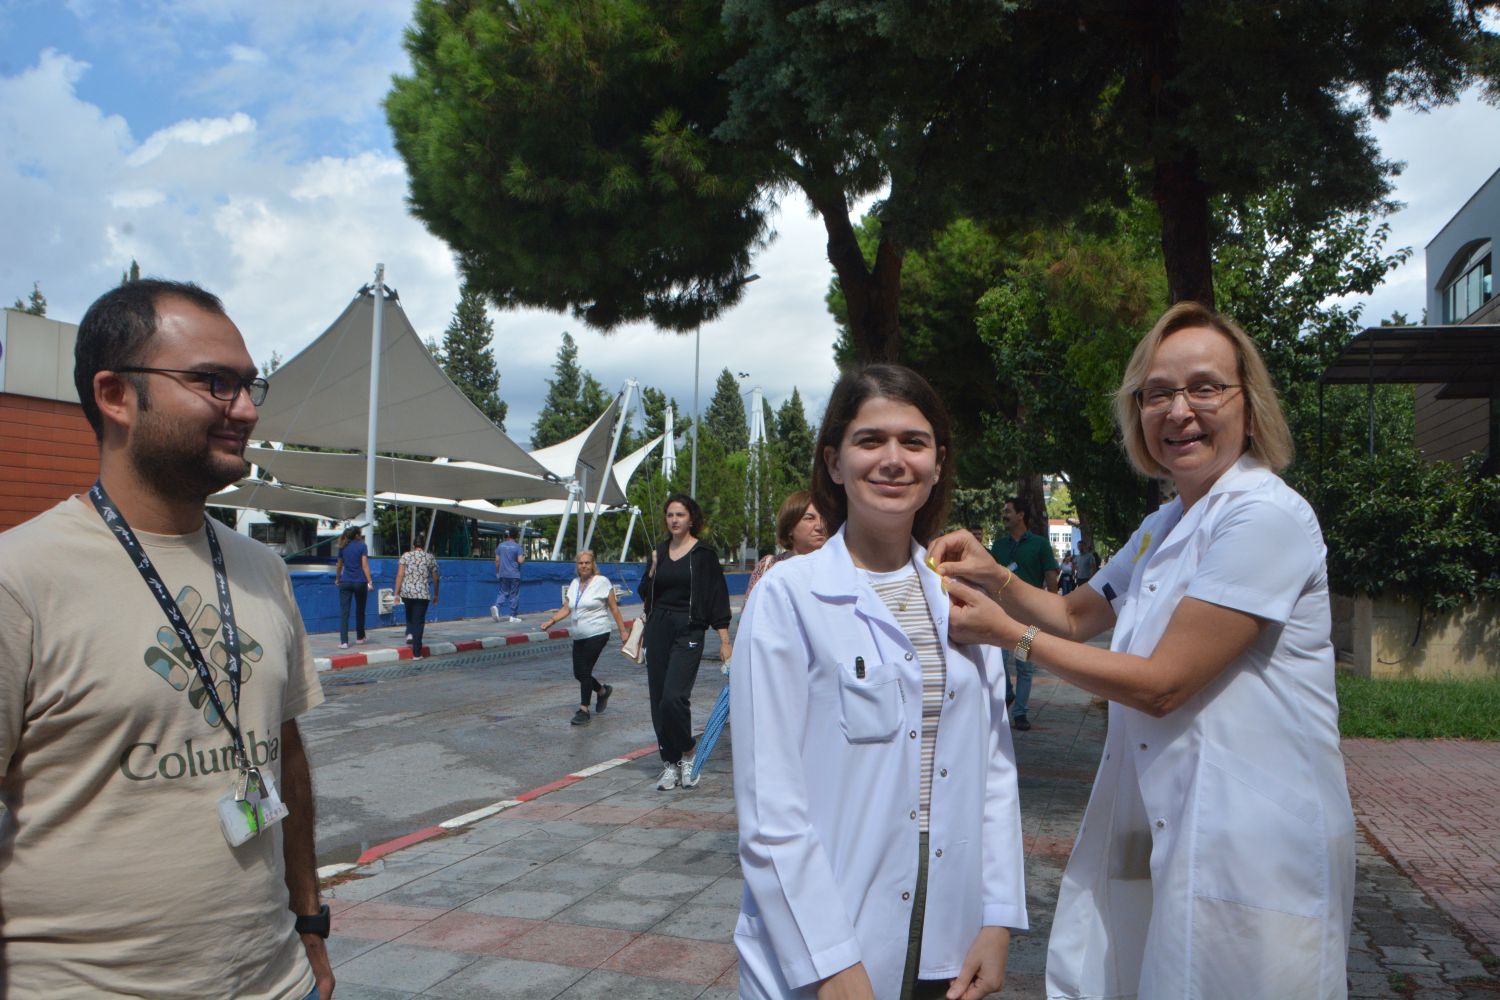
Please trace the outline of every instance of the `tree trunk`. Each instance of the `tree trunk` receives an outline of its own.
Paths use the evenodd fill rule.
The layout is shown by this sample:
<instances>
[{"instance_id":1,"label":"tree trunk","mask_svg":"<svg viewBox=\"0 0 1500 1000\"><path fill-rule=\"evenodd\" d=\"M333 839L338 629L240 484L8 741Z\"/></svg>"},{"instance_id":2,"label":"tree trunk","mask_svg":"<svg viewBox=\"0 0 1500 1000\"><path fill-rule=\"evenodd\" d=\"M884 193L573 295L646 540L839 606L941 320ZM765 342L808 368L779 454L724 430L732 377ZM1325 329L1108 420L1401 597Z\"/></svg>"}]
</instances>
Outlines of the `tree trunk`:
<instances>
[{"instance_id":1,"label":"tree trunk","mask_svg":"<svg viewBox=\"0 0 1500 1000\"><path fill-rule=\"evenodd\" d=\"M1212 310L1215 306L1209 226L1209 201L1207 187L1200 177L1196 154L1189 153L1176 160L1156 162L1153 191L1162 220L1162 248L1171 302L1196 301Z\"/></svg>"},{"instance_id":2,"label":"tree trunk","mask_svg":"<svg viewBox=\"0 0 1500 1000\"><path fill-rule=\"evenodd\" d=\"M814 204L824 222L828 234L827 253L839 279L847 305L847 322L857 359L860 363L893 362L898 359L900 342L898 309L904 249L883 237L878 247L873 271L866 263L841 195L837 201L826 203L814 198Z\"/></svg>"}]
</instances>

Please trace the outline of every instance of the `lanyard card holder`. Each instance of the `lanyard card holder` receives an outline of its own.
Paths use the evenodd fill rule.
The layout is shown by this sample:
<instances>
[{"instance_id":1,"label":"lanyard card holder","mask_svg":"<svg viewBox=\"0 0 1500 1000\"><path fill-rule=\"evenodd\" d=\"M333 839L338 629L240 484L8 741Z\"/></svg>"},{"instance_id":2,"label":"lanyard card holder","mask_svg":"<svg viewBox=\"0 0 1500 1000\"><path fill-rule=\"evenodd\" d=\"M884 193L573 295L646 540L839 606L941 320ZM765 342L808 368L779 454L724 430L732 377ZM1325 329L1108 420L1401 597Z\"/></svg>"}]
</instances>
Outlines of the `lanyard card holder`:
<instances>
[{"instance_id":1,"label":"lanyard card holder","mask_svg":"<svg viewBox=\"0 0 1500 1000\"><path fill-rule=\"evenodd\" d=\"M218 814L223 834L230 845L236 847L246 843L286 817L290 812L280 798L272 778L253 768L241 774L235 788L225 794L218 802Z\"/></svg>"}]
</instances>

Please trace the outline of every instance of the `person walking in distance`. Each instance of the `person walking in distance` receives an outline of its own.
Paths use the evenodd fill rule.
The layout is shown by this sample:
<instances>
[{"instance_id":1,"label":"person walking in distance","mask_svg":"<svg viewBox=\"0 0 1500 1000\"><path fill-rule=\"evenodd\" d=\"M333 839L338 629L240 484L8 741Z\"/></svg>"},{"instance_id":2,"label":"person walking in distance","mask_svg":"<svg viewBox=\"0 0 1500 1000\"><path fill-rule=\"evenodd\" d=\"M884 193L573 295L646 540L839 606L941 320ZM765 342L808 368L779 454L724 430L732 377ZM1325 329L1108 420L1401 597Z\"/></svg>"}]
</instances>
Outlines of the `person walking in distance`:
<instances>
[{"instance_id":1,"label":"person walking in distance","mask_svg":"<svg viewBox=\"0 0 1500 1000\"><path fill-rule=\"evenodd\" d=\"M351 605L354 611L357 641L362 644L366 642L366 623L367 597L373 583L368 557L368 549L363 537L362 529L352 525L342 533L337 544L338 552L334 573L340 599L340 649L347 648L349 643L349 622Z\"/></svg>"},{"instance_id":2,"label":"person walking in distance","mask_svg":"<svg viewBox=\"0 0 1500 1000\"><path fill-rule=\"evenodd\" d=\"M268 388L219 299L193 284L138 279L110 290L90 306L78 327L73 382L100 449L96 484L0 537L0 907L0 991L10 1000L69 997L238 998L242 1000L333 1000L334 978L324 940L329 932L328 908L319 901L313 787L297 719L324 699L285 565L270 549L205 517L206 498L249 472L243 455Z\"/></svg>"},{"instance_id":3,"label":"person walking in distance","mask_svg":"<svg viewBox=\"0 0 1500 1000\"><path fill-rule=\"evenodd\" d=\"M691 695L701 661L706 630L711 627L719 634L721 659L728 664L733 650L728 631L731 616L727 585L715 551L698 538L705 524L699 503L684 494L672 494L663 509L668 536L652 553L651 563L638 588L648 614L644 641L651 713L663 766L657 789L691 788L698 782L691 775L696 743L691 724Z\"/></svg>"},{"instance_id":4,"label":"person walking in distance","mask_svg":"<svg viewBox=\"0 0 1500 1000\"><path fill-rule=\"evenodd\" d=\"M506 529L501 542L495 551L495 563L498 581L498 590L495 604L490 608L492 620L515 623L521 621L517 614L521 587L521 565L527 560L522 547L516 539L514 529Z\"/></svg>"},{"instance_id":5,"label":"person walking in distance","mask_svg":"<svg viewBox=\"0 0 1500 1000\"><path fill-rule=\"evenodd\" d=\"M595 712L605 712L614 687L600 682L592 675L597 661L609 638L611 617L623 642L627 631L611 582L598 572L594 553L588 549L578 553L575 563L577 575L567 589L564 605L541 627L544 632L566 618L572 618L570 628L574 676L580 686L580 703L571 720L572 725L587 725L592 718L589 708L591 696L596 699Z\"/></svg>"},{"instance_id":6,"label":"person walking in distance","mask_svg":"<svg viewBox=\"0 0 1500 1000\"><path fill-rule=\"evenodd\" d=\"M397 595L403 602L410 645L413 659L420 660L424 655L423 639L426 619L430 604L437 604L440 574L436 559L425 550L423 540L419 537L413 541L412 546L399 560L395 584Z\"/></svg>"},{"instance_id":7,"label":"person walking in distance","mask_svg":"<svg viewBox=\"0 0 1500 1000\"><path fill-rule=\"evenodd\" d=\"M1047 539L1028 530L1026 509L1017 496L1006 499L1002 509L1002 530L989 550L995 561L1032 586L1056 593L1059 585L1059 571L1055 555ZM1004 649L1003 656L1006 669L1007 703L1013 703L1011 728L1022 731L1031 729L1028 714L1034 667L1030 661L1017 662L1009 649ZM1011 678L1013 672L1015 676L1013 688Z\"/></svg>"}]
</instances>

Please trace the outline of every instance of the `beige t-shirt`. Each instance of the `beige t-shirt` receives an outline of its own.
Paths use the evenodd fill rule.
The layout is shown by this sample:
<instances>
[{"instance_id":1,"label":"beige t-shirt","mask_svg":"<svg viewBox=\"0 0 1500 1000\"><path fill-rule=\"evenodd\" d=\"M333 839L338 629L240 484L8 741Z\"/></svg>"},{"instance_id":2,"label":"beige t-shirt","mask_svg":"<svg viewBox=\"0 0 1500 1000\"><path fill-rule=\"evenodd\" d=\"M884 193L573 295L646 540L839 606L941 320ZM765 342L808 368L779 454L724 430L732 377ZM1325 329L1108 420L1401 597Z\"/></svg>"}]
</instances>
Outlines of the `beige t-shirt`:
<instances>
[{"instance_id":1,"label":"beige t-shirt","mask_svg":"<svg viewBox=\"0 0 1500 1000\"><path fill-rule=\"evenodd\" d=\"M303 998L315 982L289 911L280 827L231 849L220 831L215 804L231 788L230 738L148 587L86 497L75 497L0 536L0 793L9 812L0 812L0 980L8 1000L109 996ZM282 724L322 702L322 692L284 565L269 549L227 528L217 529L241 638L243 670L239 722L256 763L280 784ZM204 531L187 537L137 534L213 665L222 702L231 713L217 597Z\"/></svg>"}]
</instances>

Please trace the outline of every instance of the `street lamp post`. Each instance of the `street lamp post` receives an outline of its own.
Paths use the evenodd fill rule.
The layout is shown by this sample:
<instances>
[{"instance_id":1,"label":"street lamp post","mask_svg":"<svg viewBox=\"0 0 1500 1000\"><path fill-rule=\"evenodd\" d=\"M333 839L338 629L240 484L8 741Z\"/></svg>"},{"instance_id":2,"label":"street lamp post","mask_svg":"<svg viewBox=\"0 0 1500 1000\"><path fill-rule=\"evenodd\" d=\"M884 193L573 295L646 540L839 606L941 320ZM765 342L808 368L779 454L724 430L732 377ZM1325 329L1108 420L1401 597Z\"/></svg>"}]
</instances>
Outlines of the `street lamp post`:
<instances>
[{"instance_id":1,"label":"street lamp post","mask_svg":"<svg viewBox=\"0 0 1500 1000\"><path fill-rule=\"evenodd\" d=\"M699 388L701 323L695 329L695 353L692 434L692 451L689 495L697 499L698 444L699 430ZM738 285L743 286L758 280L760 276L755 272L738 281Z\"/></svg>"}]
</instances>

